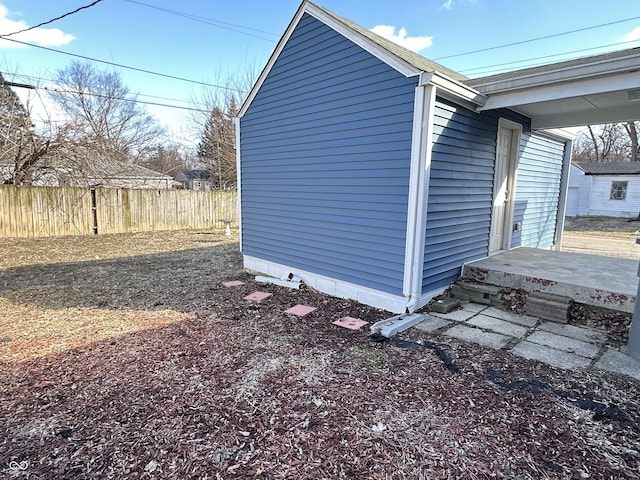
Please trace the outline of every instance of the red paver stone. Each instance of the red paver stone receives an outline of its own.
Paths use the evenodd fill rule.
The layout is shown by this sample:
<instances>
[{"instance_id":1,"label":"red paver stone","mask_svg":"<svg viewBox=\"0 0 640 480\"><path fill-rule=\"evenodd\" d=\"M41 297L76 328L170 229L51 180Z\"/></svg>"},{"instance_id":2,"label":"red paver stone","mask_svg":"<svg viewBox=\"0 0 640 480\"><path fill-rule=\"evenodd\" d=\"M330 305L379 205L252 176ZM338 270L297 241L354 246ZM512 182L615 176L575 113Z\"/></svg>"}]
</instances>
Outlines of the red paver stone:
<instances>
[{"instance_id":1,"label":"red paver stone","mask_svg":"<svg viewBox=\"0 0 640 480\"><path fill-rule=\"evenodd\" d=\"M347 316L333 322L333 324L349 329L353 330L357 330L368 323L368 322L362 320L357 318Z\"/></svg>"},{"instance_id":2,"label":"red paver stone","mask_svg":"<svg viewBox=\"0 0 640 480\"><path fill-rule=\"evenodd\" d=\"M244 297L245 300L256 301L260 301L265 299L272 295L271 293L258 291L251 293L251 294Z\"/></svg>"},{"instance_id":3,"label":"red paver stone","mask_svg":"<svg viewBox=\"0 0 640 480\"><path fill-rule=\"evenodd\" d=\"M299 316L303 316L317 309L314 307L299 304L285 311L285 313L291 314Z\"/></svg>"},{"instance_id":4,"label":"red paver stone","mask_svg":"<svg viewBox=\"0 0 640 480\"><path fill-rule=\"evenodd\" d=\"M243 285L246 283L238 280L234 280L234 281L223 282L222 284L226 287L233 287Z\"/></svg>"}]
</instances>

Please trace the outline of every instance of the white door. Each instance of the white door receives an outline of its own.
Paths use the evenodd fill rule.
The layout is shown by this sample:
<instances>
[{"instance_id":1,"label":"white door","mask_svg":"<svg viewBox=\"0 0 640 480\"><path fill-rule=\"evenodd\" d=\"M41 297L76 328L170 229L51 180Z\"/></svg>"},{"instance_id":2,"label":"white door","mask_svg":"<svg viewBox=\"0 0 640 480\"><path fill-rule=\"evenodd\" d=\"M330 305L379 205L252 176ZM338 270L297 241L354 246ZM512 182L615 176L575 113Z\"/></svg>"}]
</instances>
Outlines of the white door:
<instances>
[{"instance_id":1,"label":"white door","mask_svg":"<svg viewBox=\"0 0 640 480\"><path fill-rule=\"evenodd\" d=\"M494 184L494 195L491 222L491 229L489 247L489 254L508 248L506 244L509 239L509 230L506 229L511 223L510 218L508 218L511 214L509 206L512 196L510 181L511 177L511 161L513 154L513 143L514 131L507 128L499 127Z\"/></svg>"}]
</instances>

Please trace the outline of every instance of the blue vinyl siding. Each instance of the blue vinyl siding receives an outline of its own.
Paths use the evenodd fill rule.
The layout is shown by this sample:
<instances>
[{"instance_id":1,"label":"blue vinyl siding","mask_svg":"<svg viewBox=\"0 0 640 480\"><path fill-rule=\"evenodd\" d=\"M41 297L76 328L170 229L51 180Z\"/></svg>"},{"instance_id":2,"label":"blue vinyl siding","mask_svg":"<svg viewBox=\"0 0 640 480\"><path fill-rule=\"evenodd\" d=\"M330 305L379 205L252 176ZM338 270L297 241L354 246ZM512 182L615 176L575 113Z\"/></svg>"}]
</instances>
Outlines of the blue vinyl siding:
<instances>
[{"instance_id":1,"label":"blue vinyl siding","mask_svg":"<svg viewBox=\"0 0 640 480\"><path fill-rule=\"evenodd\" d=\"M520 246L543 248L549 248L554 244L565 144L561 141L549 139L537 133L523 135L517 172L514 212L514 222L521 223L522 229L513 233L511 244L512 248Z\"/></svg>"},{"instance_id":2,"label":"blue vinyl siding","mask_svg":"<svg viewBox=\"0 0 640 480\"><path fill-rule=\"evenodd\" d=\"M498 115L495 111L478 114L439 98L435 112L432 156L429 187L422 291L427 292L452 283L459 277L462 264L468 261L486 256L488 252Z\"/></svg>"},{"instance_id":3,"label":"blue vinyl siding","mask_svg":"<svg viewBox=\"0 0 640 480\"><path fill-rule=\"evenodd\" d=\"M402 295L414 96L417 78L407 78L312 17L305 14L291 36L241 120L242 231L243 254L393 294Z\"/></svg>"}]
</instances>

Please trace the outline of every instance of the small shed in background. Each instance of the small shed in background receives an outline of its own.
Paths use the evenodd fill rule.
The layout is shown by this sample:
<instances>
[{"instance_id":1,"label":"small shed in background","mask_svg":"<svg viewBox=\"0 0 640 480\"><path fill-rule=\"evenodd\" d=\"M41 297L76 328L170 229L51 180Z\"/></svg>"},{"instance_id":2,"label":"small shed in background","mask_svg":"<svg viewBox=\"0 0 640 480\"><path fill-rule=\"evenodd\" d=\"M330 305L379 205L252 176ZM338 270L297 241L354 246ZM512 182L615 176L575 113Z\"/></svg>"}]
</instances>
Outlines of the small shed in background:
<instances>
[{"instance_id":1,"label":"small shed in background","mask_svg":"<svg viewBox=\"0 0 640 480\"><path fill-rule=\"evenodd\" d=\"M640 162L576 162L571 166L566 212L566 216L603 216L633 218L640 216Z\"/></svg>"}]
</instances>

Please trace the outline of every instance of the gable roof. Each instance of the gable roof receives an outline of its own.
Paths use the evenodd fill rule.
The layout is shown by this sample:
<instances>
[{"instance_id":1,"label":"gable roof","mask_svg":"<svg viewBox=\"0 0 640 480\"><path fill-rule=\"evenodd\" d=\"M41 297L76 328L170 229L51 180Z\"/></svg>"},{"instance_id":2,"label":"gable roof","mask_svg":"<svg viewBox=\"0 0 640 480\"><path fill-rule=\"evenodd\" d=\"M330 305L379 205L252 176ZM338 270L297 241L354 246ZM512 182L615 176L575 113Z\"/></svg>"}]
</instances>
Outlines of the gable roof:
<instances>
[{"instance_id":1,"label":"gable roof","mask_svg":"<svg viewBox=\"0 0 640 480\"><path fill-rule=\"evenodd\" d=\"M297 11L239 111L238 118L242 117L268 75L292 34L305 13L320 21L407 77L420 76L419 85L433 84L441 87L441 94L453 96L466 103L477 105L483 104L487 99L483 95L463 83L468 77L426 58L379 35L323 7L317 5L307 0L303 0Z\"/></svg>"},{"instance_id":2,"label":"gable roof","mask_svg":"<svg viewBox=\"0 0 640 480\"><path fill-rule=\"evenodd\" d=\"M582 170L588 175L640 175L640 162L574 162L574 165Z\"/></svg>"},{"instance_id":3,"label":"gable roof","mask_svg":"<svg viewBox=\"0 0 640 480\"><path fill-rule=\"evenodd\" d=\"M325 13L336 21L351 29L397 57L421 72L438 72L454 80L459 81L469 80L469 78L461 74L387 39L325 8L310 2L306 2L314 8Z\"/></svg>"}]
</instances>

